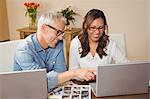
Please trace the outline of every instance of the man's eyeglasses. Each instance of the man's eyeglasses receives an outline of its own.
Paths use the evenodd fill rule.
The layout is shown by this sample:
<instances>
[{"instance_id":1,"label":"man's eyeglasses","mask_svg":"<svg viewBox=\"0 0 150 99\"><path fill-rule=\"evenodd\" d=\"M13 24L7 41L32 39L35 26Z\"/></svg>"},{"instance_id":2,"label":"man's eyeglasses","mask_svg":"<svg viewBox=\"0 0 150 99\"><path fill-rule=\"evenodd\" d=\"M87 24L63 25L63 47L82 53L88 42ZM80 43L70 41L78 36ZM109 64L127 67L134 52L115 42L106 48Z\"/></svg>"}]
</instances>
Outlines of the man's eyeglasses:
<instances>
[{"instance_id":1,"label":"man's eyeglasses","mask_svg":"<svg viewBox=\"0 0 150 99\"><path fill-rule=\"evenodd\" d=\"M95 26L93 27L89 27L89 30L94 32L95 31L98 29L99 30L101 30L105 28L104 26L97 27Z\"/></svg>"},{"instance_id":2,"label":"man's eyeglasses","mask_svg":"<svg viewBox=\"0 0 150 99\"><path fill-rule=\"evenodd\" d=\"M62 35L60 34L64 34L64 31L60 30L57 29L50 25L46 25L49 27L53 29L57 32L57 36Z\"/></svg>"}]
</instances>

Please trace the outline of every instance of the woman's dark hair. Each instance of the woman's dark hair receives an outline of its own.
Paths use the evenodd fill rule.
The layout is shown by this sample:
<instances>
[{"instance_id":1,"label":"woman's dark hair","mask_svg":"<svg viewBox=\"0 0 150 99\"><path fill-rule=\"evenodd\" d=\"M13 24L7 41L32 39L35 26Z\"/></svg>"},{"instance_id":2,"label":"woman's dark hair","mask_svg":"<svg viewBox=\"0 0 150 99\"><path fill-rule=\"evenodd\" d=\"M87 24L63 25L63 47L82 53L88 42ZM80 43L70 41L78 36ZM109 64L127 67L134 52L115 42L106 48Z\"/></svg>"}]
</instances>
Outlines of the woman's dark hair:
<instances>
[{"instance_id":1,"label":"woman's dark hair","mask_svg":"<svg viewBox=\"0 0 150 99\"><path fill-rule=\"evenodd\" d=\"M78 37L81 43L82 51L80 53L82 58L83 57L84 57L89 53L90 49L89 45L88 36L87 29L90 28L91 23L96 19L98 18L102 18L104 21L104 23L105 27L107 24L106 19L104 13L100 10L97 9L93 9L89 11L86 15L84 19L83 26L82 24L83 31ZM105 52L107 44L109 43L109 39L108 38L109 36L105 34L105 31L100 38L98 42L99 42L98 46L96 50L96 51L100 57L101 58L103 58L103 56L107 56L106 52Z\"/></svg>"}]
</instances>

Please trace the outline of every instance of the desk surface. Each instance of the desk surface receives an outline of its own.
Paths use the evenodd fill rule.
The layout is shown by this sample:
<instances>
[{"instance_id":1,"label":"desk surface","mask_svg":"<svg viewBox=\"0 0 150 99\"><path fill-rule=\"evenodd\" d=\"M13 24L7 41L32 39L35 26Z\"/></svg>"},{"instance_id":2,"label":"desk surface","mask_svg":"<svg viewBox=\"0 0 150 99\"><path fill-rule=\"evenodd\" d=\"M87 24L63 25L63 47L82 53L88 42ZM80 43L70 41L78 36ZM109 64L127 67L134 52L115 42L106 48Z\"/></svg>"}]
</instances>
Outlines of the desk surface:
<instances>
[{"instance_id":1,"label":"desk surface","mask_svg":"<svg viewBox=\"0 0 150 99\"><path fill-rule=\"evenodd\" d=\"M146 99L150 99L150 86L149 89L149 93L145 94L141 94L131 95L126 95L122 96L124 95L120 96L116 96L102 97L98 97L96 98L92 91L91 92L91 99ZM73 83L75 83L79 85L87 85L87 82L82 83L78 81L73 81ZM63 85L64 85L64 84L63 83Z\"/></svg>"},{"instance_id":2,"label":"desk surface","mask_svg":"<svg viewBox=\"0 0 150 99\"><path fill-rule=\"evenodd\" d=\"M91 99L150 99L150 86L149 88L149 93L147 94L142 94L130 95L118 96L104 97L99 98L101 97L98 97L96 98L94 94L93 93L92 91L92 98ZM82 83L82 82L77 81L73 81L74 83L81 84L87 84L87 82Z\"/></svg>"},{"instance_id":3,"label":"desk surface","mask_svg":"<svg viewBox=\"0 0 150 99\"><path fill-rule=\"evenodd\" d=\"M150 87L149 89L149 94L144 94L130 95L118 96L104 97L99 98L101 97L98 97L96 98L94 94L92 92L91 97L91 99L150 99ZM48 96L50 96L49 93Z\"/></svg>"},{"instance_id":4,"label":"desk surface","mask_svg":"<svg viewBox=\"0 0 150 99\"><path fill-rule=\"evenodd\" d=\"M145 94L131 95L120 96L106 97L100 98L96 98L92 92L92 99L150 99L149 95L150 97L150 91L149 94Z\"/></svg>"}]
</instances>

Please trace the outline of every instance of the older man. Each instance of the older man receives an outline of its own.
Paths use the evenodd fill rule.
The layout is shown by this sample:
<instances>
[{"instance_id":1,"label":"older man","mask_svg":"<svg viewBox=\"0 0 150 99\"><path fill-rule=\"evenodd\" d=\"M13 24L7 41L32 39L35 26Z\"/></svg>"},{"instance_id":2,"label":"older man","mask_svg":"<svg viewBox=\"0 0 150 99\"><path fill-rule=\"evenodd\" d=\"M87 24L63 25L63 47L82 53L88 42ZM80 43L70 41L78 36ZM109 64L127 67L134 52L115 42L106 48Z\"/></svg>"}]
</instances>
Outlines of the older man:
<instances>
[{"instance_id":1,"label":"older man","mask_svg":"<svg viewBox=\"0 0 150 99\"><path fill-rule=\"evenodd\" d=\"M35 34L33 34L27 37L24 42L17 47L16 52L14 58L14 69L15 71L26 70L40 69L44 68L47 70L48 86L49 91L57 85L64 82L69 80L75 77L86 80L87 81L95 78L93 72L96 70L90 69L79 69L70 71L66 71L66 65L64 56L63 45L63 39L65 23L65 18L61 16L56 13L46 13L42 15L38 21L37 28L37 33Z\"/></svg>"}]
</instances>

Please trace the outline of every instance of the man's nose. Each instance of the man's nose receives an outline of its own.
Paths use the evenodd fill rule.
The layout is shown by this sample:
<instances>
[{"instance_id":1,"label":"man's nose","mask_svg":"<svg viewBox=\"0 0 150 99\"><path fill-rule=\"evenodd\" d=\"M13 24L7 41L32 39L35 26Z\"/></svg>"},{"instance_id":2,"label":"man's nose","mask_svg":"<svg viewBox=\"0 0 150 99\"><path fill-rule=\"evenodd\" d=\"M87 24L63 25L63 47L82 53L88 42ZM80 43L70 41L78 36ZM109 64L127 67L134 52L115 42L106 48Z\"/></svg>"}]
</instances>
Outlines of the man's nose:
<instances>
[{"instance_id":1,"label":"man's nose","mask_svg":"<svg viewBox=\"0 0 150 99\"><path fill-rule=\"evenodd\" d=\"M60 40L63 40L64 38L64 34L62 34L58 36L59 41Z\"/></svg>"}]
</instances>

